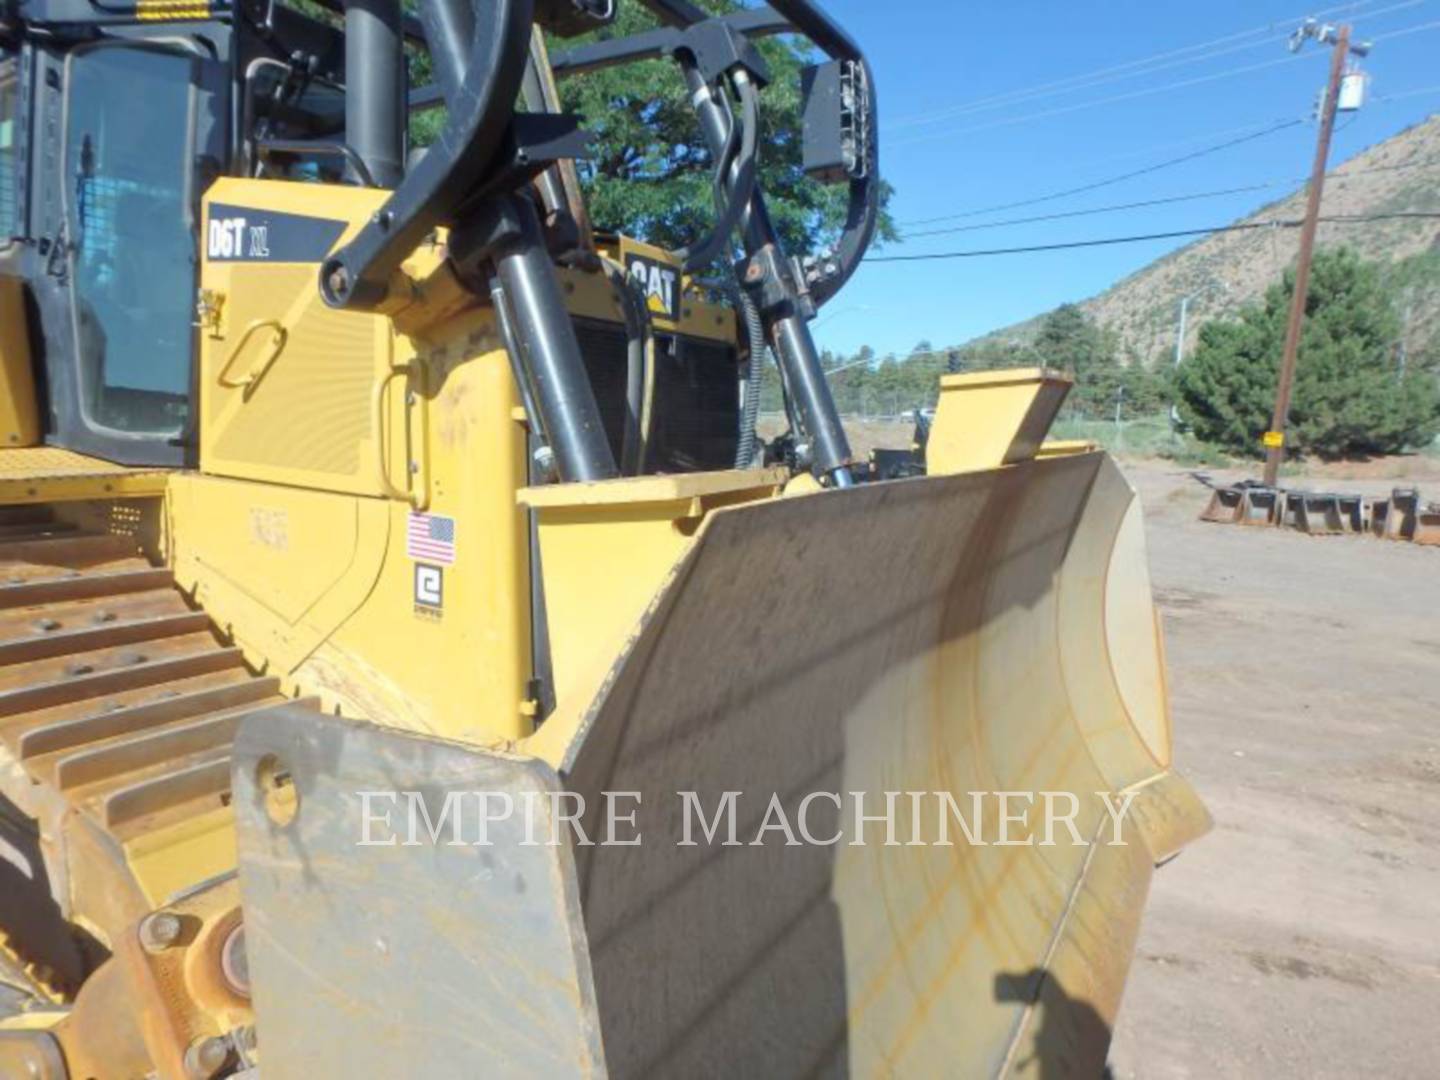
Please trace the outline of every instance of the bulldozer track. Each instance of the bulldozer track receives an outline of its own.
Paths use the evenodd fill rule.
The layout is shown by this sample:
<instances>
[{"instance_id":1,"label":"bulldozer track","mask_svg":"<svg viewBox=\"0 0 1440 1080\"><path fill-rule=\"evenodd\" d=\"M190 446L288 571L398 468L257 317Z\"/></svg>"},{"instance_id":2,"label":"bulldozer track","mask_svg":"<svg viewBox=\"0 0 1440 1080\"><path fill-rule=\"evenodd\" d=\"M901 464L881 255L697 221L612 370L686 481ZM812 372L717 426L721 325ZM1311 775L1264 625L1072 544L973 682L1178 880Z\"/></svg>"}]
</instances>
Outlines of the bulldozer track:
<instances>
[{"instance_id":1,"label":"bulldozer track","mask_svg":"<svg viewBox=\"0 0 1440 1080\"><path fill-rule=\"evenodd\" d=\"M231 748L238 723L248 714L286 701L277 679L255 675L179 589L168 570L150 565L132 537L85 531L62 522L45 506L0 506L0 752L15 783L32 785L26 800L11 800L15 792L3 792L11 805L34 805L34 786L44 786L121 843L229 804ZM0 953L50 1000L65 1001L76 991L76 956L68 926L57 926L63 901L47 887L0 905Z\"/></svg>"}]
</instances>

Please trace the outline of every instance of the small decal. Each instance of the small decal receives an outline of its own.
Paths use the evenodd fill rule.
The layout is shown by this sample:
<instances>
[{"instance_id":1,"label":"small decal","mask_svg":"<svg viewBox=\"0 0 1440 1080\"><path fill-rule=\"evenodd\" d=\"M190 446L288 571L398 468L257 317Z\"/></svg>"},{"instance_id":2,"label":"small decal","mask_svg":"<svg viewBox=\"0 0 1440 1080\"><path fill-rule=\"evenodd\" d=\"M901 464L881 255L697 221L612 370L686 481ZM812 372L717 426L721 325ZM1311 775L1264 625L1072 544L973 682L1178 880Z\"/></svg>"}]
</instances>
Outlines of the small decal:
<instances>
[{"instance_id":1,"label":"small decal","mask_svg":"<svg viewBox=\"0 0 1440 1080\"><path fill-rule=\"evenodd\" d=\"M1268 431L1264 433L1262 441L1264 446L1268 448L1280 448L1284 446L1284 434L1276 431Z\"/></svg>"},{"instance_id":2,"label":"small decal","mask_svg":"<svg viewBox=\"0 0 1440 1080\"><path fill-rule=\"evenodd\" d=\"M455 562L456 525L454 518L413 512L409 516L407 532L407 554L413 559L449 565Z\"/></svg>"},{"instance_id":3,"label":"small decal","mask_svg":"<svg viewBox=\"0 0 1440 1080\"><path fill-rule=\"evenodd\" d=\"M209 205L205 236L206 257L210 262L254 262L259 261L293 263L321 262L329 253L346 227L345 221L279 212L256 207L242 207L213 203Z\"/></svg>"},{"instance_id":4,"label":"small decal","mask_svg":"<svg viewBox=\"0 0 1440 1080\"><path fill-rule=\"evenodd\" d=\"M414 602L418 614L437 615L443 610L443 580L444 572L442 567L417 562L414 573Z\"/></svg>"},{"instance_id":5,"label":"small decal","mask_svg":"<svg viewBox=\"0 0 1440 1080\"><path fill-rule=\"evenodd\" d=\"M680 270L676 267L642 255L633 253L626 256L626 270L646 298L648 308L652 315L678 323L681 315L680 298Z\"/></svg>"},{"instance_id":6,"label":"small decal","mask_svg":"<svg viewBox=\"0 0 1440 1080\"><path fill-rule=\"evenodd\" d=\"M283 552L288 550L288 515L285 510L256 507L252 507L250 511L251 536L258 544Z\"/></svg>"}]
</instances>

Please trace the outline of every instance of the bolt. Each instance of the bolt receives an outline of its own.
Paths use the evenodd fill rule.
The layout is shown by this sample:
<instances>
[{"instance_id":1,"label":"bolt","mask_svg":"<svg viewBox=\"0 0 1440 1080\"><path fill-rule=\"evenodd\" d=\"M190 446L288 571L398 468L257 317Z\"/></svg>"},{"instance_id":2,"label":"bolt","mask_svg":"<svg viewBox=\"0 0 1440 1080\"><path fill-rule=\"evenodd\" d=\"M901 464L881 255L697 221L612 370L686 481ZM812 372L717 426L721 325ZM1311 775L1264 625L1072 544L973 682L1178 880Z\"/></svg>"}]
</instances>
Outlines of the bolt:
<instances>
[{"instance_id":1,"label":"bolt","mask_svg":"<svg viewBox=\"0 0 1440 1080\"><path fill-rule=\"evenodd\" d=\"M197 1038L187 1049L184 1056L184 1064L187 1075L195 1080L210 1080L230 1059L230 1047L228 1041L220 1036L210 1036Z\"/></svg>"},{"instance_id":2,"label":"bolt","mask_svg":"<svg viewBox=\"0 0 1440 1080\"><path fill-rule=\"evenodd\" d=\"M159 954L178 943L183 927L180 917L169 911L160 911L154 913L141 922L139 929L140 942L145 951L151 954Z\"/></svg>"},{"instance_id":3,"label":"bolt","mask_svg":"<svg viewBox=\"0 0 1440 1080\"><path fill-rule=\"evenodd\" d=\"M332 270L328 278L328 284L331 292L337 296L342 296L347 293L349 286L349 278L348 271L341 265Z\"/></svg>"},{"instance_id":4,"label":"bolt","mask_svg":"<svg viewBox=\"0 0 1440 1080\"><path fill-rule=\"evenodd\" d=\"M548 476L555 470L555 457L553 449L548 446L541 446L534 453L533 458L535 463L542 473Z\"/></svg>"},{"instance_id":5,"label":"bolt","mask_svg":"<svg viewBox=\"0 0 1440 1080\"><path fill-rule=\"evenodd\" d=\"M231 930L221 946L221 966L222 974L227 985L239 995L250 997L250 981L248 967L248 957L245 947L245 932L243 924Z\"/></svg>"},{"instance_id":6,"label":"bolt","mask_svg":"<svg viewBox=\"0 0 1440 1080\"><path fill-rule=\"evenodd\" d=\"M34 625L37 630L44 632L51 632L59 629L61 625L59 621L53 618L43 618L36 621Z\"/></svg>"},{"instance_id":7,"label":"bolt","mask_svg":"<svg viewBox=\"0 0 1440 1080\"><path fill-rule=\"evenodd\" d=\"M114 612L101 610L95 613L92 618L92 621L97 624L101 624L111 622L115 620L116 616Z\"/></svg>"}]
</instances>

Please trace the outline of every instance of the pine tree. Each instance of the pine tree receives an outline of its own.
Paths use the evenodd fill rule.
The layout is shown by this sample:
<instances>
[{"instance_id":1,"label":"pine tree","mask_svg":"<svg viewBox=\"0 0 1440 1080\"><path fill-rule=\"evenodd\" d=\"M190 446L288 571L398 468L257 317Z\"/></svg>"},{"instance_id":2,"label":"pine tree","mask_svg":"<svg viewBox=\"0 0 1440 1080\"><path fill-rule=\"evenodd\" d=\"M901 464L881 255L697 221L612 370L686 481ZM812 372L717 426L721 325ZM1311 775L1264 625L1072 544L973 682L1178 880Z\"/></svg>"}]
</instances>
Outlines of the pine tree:
<instances>
[{"instance_id":1,"label":"pine tree","mask_svg":"<svg viewBox=\"0 0 1440 1080\"><path fill-rule=\"evenodd\" d=\"M1400 328L1394 307L1382 286L1379 269L1346 249L1318 253L1313 265L1297 367L1288 435L1289 444L1300 452L1329 456L1394 453L1433 439L1440 424L1440 388L1432 366L1418 362L1400 372L1396 351ZM1240 452L1259 455L1262 435L1269 426L1294 281L1293 270L1267 291L1263 304L1243 308L1238 319L1206 323L1194 353L1181 367L1177 379L1182 416L1199 438Z\"/></svg>"}]
</instances>

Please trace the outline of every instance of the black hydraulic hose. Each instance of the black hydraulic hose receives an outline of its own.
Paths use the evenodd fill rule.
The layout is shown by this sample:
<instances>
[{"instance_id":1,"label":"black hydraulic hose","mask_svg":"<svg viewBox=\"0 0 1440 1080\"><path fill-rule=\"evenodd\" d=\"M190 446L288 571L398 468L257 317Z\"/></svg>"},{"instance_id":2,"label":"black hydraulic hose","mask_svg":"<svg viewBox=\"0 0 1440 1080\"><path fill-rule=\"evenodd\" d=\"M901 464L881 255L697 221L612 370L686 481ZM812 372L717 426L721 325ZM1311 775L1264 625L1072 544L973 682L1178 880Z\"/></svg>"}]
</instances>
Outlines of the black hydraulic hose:
<instances>
[{"instance_id":1,"label":"black hydraulic hose","mask_svg":"<svg viewBox=\"0 0 1440 1080\"><path fill-rule=\"evenodd\" d=\"M602 256L601 264L615 291L625 326L627 339L626 406L620 460L621 475L636 476L642 472L648 443L648 433L645 429L647 387L651 384L647 369L651 361L649 312L645 301L638 296L632 280L619 263Z\"/></svg>"},{"instance_id":2,"label":"black hydraulic hose","mask_svg":"<svg viewBox=\"0 0 1440 1080\"><path fill-rule=\"evenodd\" d=\"M758 91L748 77L738 71L732 80L742 104L739 120L730 124L725 144L715 169L715 189L719 207L717 220L712 230L701 240L676 253L681 260L684 270L691 272L709 265L723 252L748 209L756 186L759 115ZM740 147L731 154L738 128ZM724 91L720 90L718 99L724 103Z\"/></svg>"},{"instance_id":3,"label":"black hydraulic hose","mask_svg":"<svg viewBox=\"0 0 1440 1080\"><path fill-rule=\"evenodd\" d=\"M757 427L761 393L761 378L768 346L763 323L759 311L744 290L737 285L732 291L747 334L749 353L749 371L741 409L739 437L735 461L736 469L748 469L753 464L758 447Z\"/></svg>"},{"instance_id":4,"label":"black hydraulic hose","mask_svg":"<svg viewBox=\"0 0 1440 1080\"><path fill-rule=\"evenodd\" d=\"M713 96L722 113L727 134L724 149L712 174L712 201L716 211L716 222L723 218L727 201L727 191L736 159L740 153L743 135L741 127L736 122L736 117L728 96L722 91Z\"/></svg>"},{"instance_id":5,"label":"black hydraulic hose","mask_svg":"<svg viewBox=\"0 0 1440 1080\"><path fill-rule=\"evenodd\" d=\"M762 312L767 336L772 344L800 432L806 438L814 474L840 487L850 486L848 441L841 423L802 310L793 301ZM759 183L755 183L742 214L742 230L746 258L752 260L769 250L783 279L777 283L788 290L793 287L784 279L784 252L780 237L767 211ZM706 87L698 71L693 68L685 69L687 84L694 96L702 130L714 154L722 149L728 135L723 113L710 96L701 93ZM737 71L737 81L745 76Z\"/></svg>"}]
</instances>

